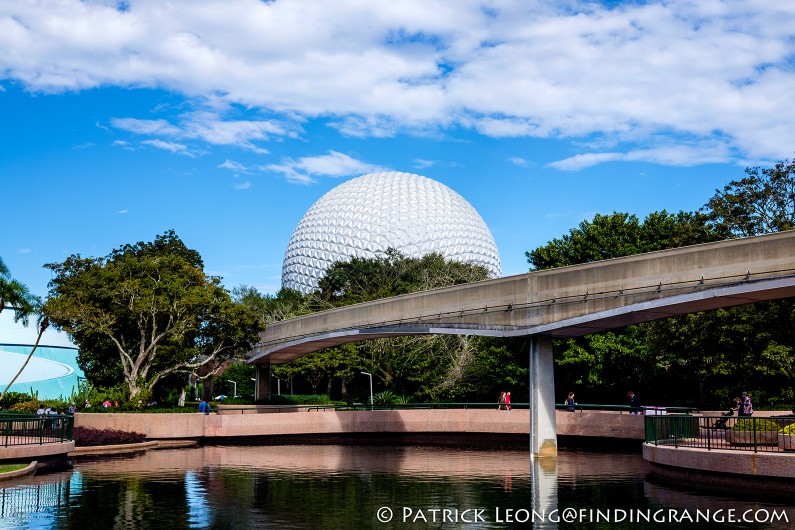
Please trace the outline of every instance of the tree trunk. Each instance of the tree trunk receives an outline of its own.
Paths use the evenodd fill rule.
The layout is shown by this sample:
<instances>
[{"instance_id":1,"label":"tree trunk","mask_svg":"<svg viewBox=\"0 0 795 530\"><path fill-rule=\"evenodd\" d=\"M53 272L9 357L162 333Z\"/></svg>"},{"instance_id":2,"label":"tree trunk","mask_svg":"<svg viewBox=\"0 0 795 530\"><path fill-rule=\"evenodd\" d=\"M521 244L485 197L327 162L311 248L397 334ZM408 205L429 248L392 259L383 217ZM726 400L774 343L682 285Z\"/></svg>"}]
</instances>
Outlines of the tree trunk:
<instances>
[{"instance_id":1,"label":"tree trunk","mask_svg":"<svg viewBox=\"0 0 795 530\"><path fill-rule=\"evenodd\" d=\"M212 401L213 397L213 382L212 377L208 377L202 381L202 399L206 401Z\"/></svg>"},{"instance_id":2,"label":"tree trunk","mask_svg":"<svg viewBox=\"0 0 795 530\"><path fill-rule=\"evenodd\" d=\"M186 396L186 389L182 387L178 400L178 405L179 407L183 407L185 406Z\"/></svg>"}]
</instances>

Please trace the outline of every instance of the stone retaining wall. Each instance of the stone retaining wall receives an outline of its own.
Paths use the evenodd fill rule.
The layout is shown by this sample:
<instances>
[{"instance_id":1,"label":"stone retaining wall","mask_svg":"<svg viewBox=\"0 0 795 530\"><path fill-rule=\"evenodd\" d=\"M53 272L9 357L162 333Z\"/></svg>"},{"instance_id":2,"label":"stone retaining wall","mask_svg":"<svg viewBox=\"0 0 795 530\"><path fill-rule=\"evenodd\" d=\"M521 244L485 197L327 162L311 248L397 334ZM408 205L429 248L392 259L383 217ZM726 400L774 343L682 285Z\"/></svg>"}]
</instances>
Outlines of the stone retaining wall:
<instances>
[{"instance_id":1,"label":"stone retaining wall","mask_svg":"<svg viewBox=\"0 0 795 530\"><path fill-rule=\"evenodd\" d=\"M684 486L711 492L737 494L738 491L752 491L771 499L782 499L789 503L795 494L795 454L780 452L758 452L738 450L708 450L700 448L660 446L643 443L643 458L652 464L652 474L664 482L680 487Z\"/></svg>"},{"instance_id":2,"label":"stone retaining wall","mask_svg":"<svg viewBox=\"0 0 795 530\"><path fill-rule=\"evenodd\" d=\"M795 479L795 455L781 452L759 452L735 450L710 450L699 448L660 446L643 443L643 458L652 463L665 466L708 472L712 474L734 474Z\"/></svg>"},{"instance_id":3,"label":"stone retaining wall","mask_svg":"<svg viewBox=\"0 0 795 530\"><path fill-rule=\"evenodd\" d=\"M261 414L218 414L184 413L170 414L148 413L133 414L109 413L76 413L75 427L105 428L144 433L148 439L162 439L333 434L372 433L486 433L529 434L529 414L527 410L502 411L486 409L416 409L410 410L342 411L327 410ZM557 411L557 435L643 440L644 436L643 417L613 412L585 411L570 412Z\"/></svg>"}]
</instances>

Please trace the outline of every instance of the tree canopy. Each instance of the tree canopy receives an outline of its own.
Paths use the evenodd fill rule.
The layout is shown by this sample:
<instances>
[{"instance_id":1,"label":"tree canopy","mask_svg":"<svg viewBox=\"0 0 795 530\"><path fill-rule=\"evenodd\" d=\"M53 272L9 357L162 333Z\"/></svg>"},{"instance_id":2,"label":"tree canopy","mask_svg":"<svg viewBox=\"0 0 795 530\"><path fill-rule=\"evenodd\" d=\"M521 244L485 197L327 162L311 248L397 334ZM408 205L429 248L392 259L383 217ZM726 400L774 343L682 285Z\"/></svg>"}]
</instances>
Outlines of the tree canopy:
<instances>
[{"instance_id":1,"label":"tree canopy","mask_svg":"<svg viewBox=\"0 0 795 530\"><path fill-rule=\"evenodd\" d=\"M332 265L318 283L318 288L312 296L313 305L316 310L358 303L420 291L486 279L488 275L487 269L482 266L446 259L440 253L430 253L420 258L407 258L394 249L389 248L383 257L367 258L354 258L346 262L338 262Z\"/></svg>"},{"instance_id":2,"label":"tree canopy","mask_svg":"<svg viewBox=\"0 0 795 530\"><path fill-rule=\"evenodd\" d=\"M709 217L702 213L681 212L673 214L664 211L649 214L641 223L634 214L616 212L610 215L596 214L591 221L582 221L578 227L570 230L569 234L555 239L543 246L525 253L532 270L536 270L584 263L696 244L723 239L722 234L708 225Z\"/></svg>"},{"instance_id":3,"label":"tree canopy","mask_svg":"<svg viewBox=\"0 0 795 530\"><path fill-rule=\"evenodd\" d=\"M88 376L111 379L121 374L128 385L131 401L172 373L194 371L201 366L250 350L262 327L255 313L246 306L234 303L218 278L205 275L199 253L185 246L172 230L149 242L124 245L103 258L84 258L79 255L69 256L64 262L47 264L54 274L43 310L51 322L68 333L80 348L79 363Z\"/></svg>"},{"instance_id":4,"label":"tree canopy","mask_svg":"<svg viewBox=\"0 0 795 530\"><path fill-rule=\"evenodd\" d=\"M749 167L745 169L745 178L732 181L714 195L702 209L706 214L711 224L720 232L728 232L735 236L743 237L795 229L795 161L784 160L777 163L771 168Z\"/></svg>"}]
</instances>

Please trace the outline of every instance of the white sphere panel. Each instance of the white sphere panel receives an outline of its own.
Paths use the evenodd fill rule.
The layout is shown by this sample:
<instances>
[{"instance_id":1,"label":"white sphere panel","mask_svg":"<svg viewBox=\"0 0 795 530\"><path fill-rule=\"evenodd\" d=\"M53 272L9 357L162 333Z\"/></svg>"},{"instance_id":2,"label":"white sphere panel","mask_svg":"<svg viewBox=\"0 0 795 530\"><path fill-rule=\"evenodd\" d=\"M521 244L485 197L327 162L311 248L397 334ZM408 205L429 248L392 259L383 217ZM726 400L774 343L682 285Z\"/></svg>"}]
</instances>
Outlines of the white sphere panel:
<instances>
[{"instance_id":1,"label":"white sphere panel","mask_svg":"<svg viewBox=\"0 0 795 530\"><path fill-rule=\"evenodd\" d=\"M419 175L395 172L382 172L355 178L332 189L311 206L295 229L285 254L282 273L282 286L306 293L317 289L317 282L332 264L339 261L349 261L352 257L369 258L380 256L391 246L407 257L418 258L432 252L438 252L446 258L484 266L493 278L501 274L500 258L492 235L477 211L462 197L443 184Z\"/></svg>"}]
</instances>

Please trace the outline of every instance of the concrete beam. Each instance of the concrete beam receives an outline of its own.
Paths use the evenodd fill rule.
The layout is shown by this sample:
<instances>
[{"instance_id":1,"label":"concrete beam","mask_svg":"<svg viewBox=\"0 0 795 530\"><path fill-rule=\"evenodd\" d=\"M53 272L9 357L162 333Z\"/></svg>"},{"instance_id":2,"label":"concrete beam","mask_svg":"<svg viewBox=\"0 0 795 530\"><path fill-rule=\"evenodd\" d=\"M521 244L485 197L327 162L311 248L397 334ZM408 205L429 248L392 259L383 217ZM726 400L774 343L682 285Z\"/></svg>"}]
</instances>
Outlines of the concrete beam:
<instances>
[{"instance_id":1,"label":"concrete beam","mask_svg":"<svg viewBox=\"0 0 795 530\"><path fill-rule=\"evenodd\" d=\"M669 316L754 302L795 296L795 231L777 233L680 248L472 283L347 306L270 324L247 362L283 363L319 349L360 340L416 334L469 334L499 336L535 335L576 336Z\"/></svg>"}]
</instances>

